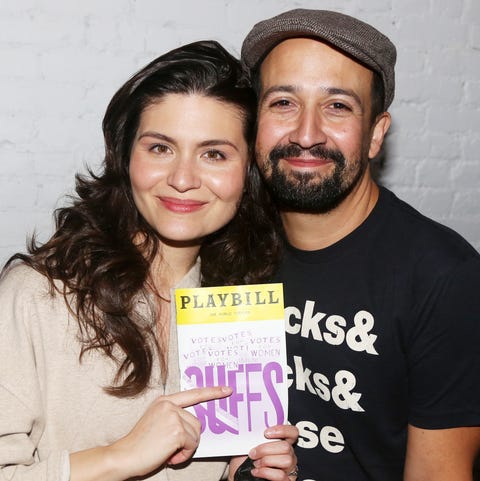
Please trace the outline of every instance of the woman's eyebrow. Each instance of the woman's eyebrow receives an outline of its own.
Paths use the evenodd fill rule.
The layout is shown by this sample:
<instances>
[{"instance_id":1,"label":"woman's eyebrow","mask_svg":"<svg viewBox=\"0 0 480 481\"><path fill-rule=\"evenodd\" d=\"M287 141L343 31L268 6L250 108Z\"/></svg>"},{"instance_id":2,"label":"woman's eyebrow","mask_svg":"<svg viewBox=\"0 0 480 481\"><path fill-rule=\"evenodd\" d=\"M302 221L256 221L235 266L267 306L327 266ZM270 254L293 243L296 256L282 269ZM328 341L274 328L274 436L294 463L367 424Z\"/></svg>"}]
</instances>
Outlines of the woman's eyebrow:
<instances>
[{"instance_id":1,"label":"woman's eyebrow","mask_svg":"<svg viewBox=\"0 0 480 481\"><path fill-rule=\"evenodd\" d=\"M230 146L236 150L239 151L238 147L232 142L226 139L208 139L197 144L201 147L216 146L222 145L226 145ZM158 132L152 131L146 131L139 135L138 140L147 137L152 137L156 139L164 141L172 144L176 144L175 139L164 134Z\"/></svg>"},{"instance_id":2,"label":"woman's eyebrow","mask_svg":"<svg viewBox=\"0 0 480 481\"><path fill-rule=\"evenodd\" d=\"M141 133L138 138L138 140L139 140L145 137L151 137L168 142L173 143L175 142L174 139L168 136L158 132L152 131L148 131Z\"/></svg>"},{"instance_id":3,"label":"woman's eyebrow","mask_svg":"<svg viewBox=\"0 0 480 481\"><path fill-rule=\"evenodd\" d=\"M212 146L226 145L230 146L236 150L238 151L239 150L237 146L232 142L226 139L210 139L212 140L208 140L200 142L199 146L205 147Z\"/></svg>"}]
</instances>

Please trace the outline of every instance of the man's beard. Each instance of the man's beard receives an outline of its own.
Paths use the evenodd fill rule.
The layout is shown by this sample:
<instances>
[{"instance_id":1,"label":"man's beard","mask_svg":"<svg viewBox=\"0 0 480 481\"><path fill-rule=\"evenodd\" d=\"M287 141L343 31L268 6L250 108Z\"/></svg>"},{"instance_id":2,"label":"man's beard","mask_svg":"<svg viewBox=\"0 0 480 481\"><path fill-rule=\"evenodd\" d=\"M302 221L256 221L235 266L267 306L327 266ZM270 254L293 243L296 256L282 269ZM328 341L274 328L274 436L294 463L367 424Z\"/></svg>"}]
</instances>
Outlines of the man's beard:
<instances>
[{"instance_id":1,"label":"man's beard","mask_svg":"<svg viewBox=\"0 0 480 481\"><path fill-rule=\"evenodd\" d=\"M359 182L368 164L366 160L361 158L348 165L344 156L339 150L328 149L322 146L315 146L310 149L303 149L295 143L283 146L276 146L270 153L266 162L262 167L262 173L274 199L280 209L308 213L326 213L337 207L349 194ZM326 174L320 174L316 172L307 172L291 171L287 174L279 168L279 160L295 157L302 157L302 153L317 159L332 161L334 168L333 172Z\"/></svg>"}]
</instances>

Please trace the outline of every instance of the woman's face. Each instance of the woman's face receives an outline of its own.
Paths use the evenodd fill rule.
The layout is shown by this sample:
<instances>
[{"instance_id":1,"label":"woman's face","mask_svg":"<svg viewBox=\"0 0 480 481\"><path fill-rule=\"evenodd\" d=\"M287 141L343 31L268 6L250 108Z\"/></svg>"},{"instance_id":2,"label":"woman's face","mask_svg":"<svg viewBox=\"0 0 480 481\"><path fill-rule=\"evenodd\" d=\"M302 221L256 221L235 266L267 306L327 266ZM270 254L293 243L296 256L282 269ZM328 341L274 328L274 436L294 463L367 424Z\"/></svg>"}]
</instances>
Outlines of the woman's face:
<instances>
[{"instance_id":1,"label":"woman's face","mask_svg":"<svg viewBox=\"0 0 480 481\"><path fill-rule=\"evenodd\" d=\"M248 147L244 135L244 122L239 109L230 104L198 94L168 94L158 102L147 107L142 113L137 133L132 146L129 171L134 201L139 211L152 228L156 230L164 243L199 244L205 236L219 229L231 220L241 199L248 163Z\"/></svg>"}]
</instances>

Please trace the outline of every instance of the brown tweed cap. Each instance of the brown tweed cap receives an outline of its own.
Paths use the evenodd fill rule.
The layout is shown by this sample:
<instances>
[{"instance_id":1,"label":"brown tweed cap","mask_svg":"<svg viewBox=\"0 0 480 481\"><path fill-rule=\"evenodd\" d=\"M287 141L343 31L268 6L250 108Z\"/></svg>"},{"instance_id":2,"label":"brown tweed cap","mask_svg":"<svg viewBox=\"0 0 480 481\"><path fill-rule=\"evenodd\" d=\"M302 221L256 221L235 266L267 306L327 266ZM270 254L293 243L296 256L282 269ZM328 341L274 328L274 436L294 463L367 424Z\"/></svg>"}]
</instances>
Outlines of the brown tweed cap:
<instances>
[{"instance_id":1,"label":"brown tweed cap","mask_svg":"<svg viewBox=\"0 0 480 481\"><path fill-rule=\"evenodd\" d=\"M270 51L279 43L289 38L302 37L316 38L327 43L344 52L367 67L380 74L383 81L385 92L385 100L384 107L386 111L393 99L395 87L395 78L394 69L396 58L396 48L388 38L372 26L353 17L338 12L325 10L295 9L257 23L248 34L243 43L241 53L242 60L248 69L255 69Z\"/></svg>"}]
</instances>

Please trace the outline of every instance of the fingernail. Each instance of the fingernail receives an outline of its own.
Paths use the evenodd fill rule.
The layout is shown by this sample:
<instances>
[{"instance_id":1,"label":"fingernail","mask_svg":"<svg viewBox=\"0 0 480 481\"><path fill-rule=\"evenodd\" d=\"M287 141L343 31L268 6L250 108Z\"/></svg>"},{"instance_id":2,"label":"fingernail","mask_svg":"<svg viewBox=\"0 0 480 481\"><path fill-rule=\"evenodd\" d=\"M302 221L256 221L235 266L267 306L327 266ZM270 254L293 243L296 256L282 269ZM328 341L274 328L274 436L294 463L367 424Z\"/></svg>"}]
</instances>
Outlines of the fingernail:
<instances>
[{"instance_id":1,"label":"fingernail","mask_svg":"<svg viewBox=\"0 0 480 481\"><path fill-rule=\"evenodd\" d=\"M279 437L279 433L277 429L273 428L269 428L264 431L264 437L271 439L271 438L275 438Z\"/></svg>"},{"instance_id":2,"label":"fingernail","mask_svg":"<svg viewBox=\"0 0 480 481\"><path fill-rule=\"evenodd\" d=\"M222 386L222 392L226 393L230 393L232 392L232 388L228 386Z\"/></svg>"},{"instance_id":3,"label":"fingernail","mask_svg":"<svg viewBox=\"0 0 480 481\"><path fill-rule=\"evenodd\" d=\"M256 453L256 449L254 448L249 451L248 455L251 459L255 459Z\"/></svg>"}]
</instances>

